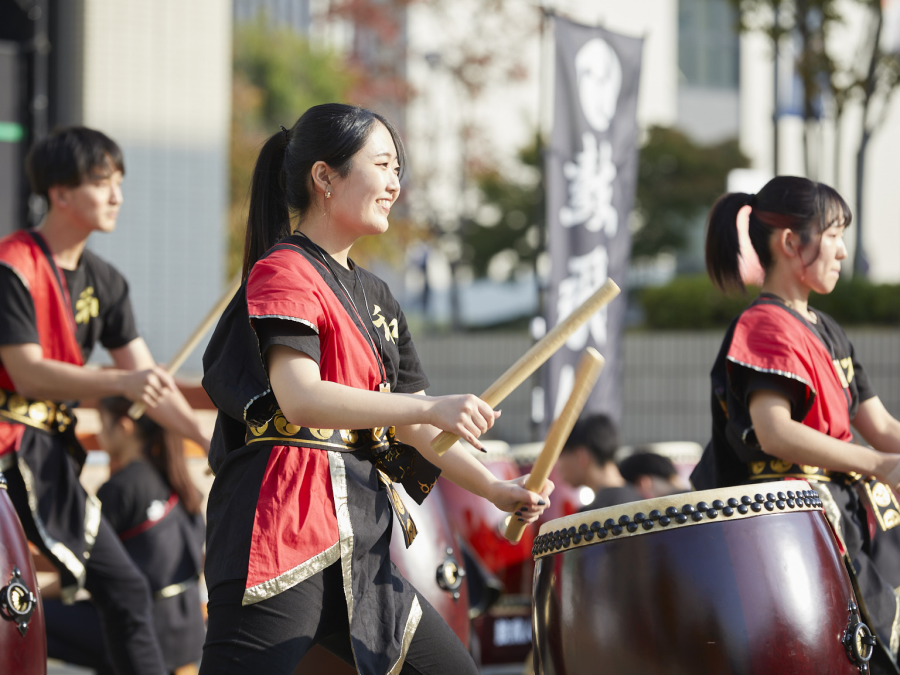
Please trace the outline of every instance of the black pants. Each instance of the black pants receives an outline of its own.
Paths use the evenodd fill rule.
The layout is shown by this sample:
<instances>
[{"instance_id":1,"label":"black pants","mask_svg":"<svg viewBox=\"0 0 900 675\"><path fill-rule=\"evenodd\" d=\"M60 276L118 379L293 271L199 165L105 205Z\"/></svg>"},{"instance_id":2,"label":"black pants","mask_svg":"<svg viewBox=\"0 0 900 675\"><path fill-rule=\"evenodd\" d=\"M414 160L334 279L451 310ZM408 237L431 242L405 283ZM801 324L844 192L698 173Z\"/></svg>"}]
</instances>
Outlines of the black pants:
<instances>
[{"instance_id":1,"label":"black pants","mask_svg":"<svg viewBox=\"0 0 900 675\"><path fill-rule=\"evenodd\" d=\"M79 601L71 605L64 605L61 601L43 599L43 606L47 639L47 649L48 657L94 670L97 675L115 675L110 665L102 634L102 626L97 610L90 601Z\"/></svg>"},{"instance_id":2,"label":"black pants","mask_svg":"<svg viewBox=\"0 0 900 675\"><path fill-rule=\"evenodd\" d=\"M83 561L86 569L86 588L91 594L93 602L99 612L108 657L116 672L122 675L162 675L166 670L153 625L151 593L148 582L135 565L106 519L102 516L97 537L89 558ZM4 472L9 484L9 493L21 521L27 537L45 553L50 561L55 560L41 540L27 503L27 495L22 477L16 467Z\"/></svg>"},{"instance_id":3,"label":"black pants","mask_svg":"<svg viewBox=\"0 0 900 675\"><path fill-rule=\"evenodd\" d=\"M350 642L347 609L343 588L339 561L319 573L288 590L261 602L246 606L241 605L245 584L243 580L223 583L211 589L208 602L209 620L200 675L245 674L290 675L306 653L317 643L349 664L354 663ZM457 637L432 606L419 594L423 614L410 646L401 673L409 675L477 675L478 671L471 657Z\"/></svg>"}]
</instances>

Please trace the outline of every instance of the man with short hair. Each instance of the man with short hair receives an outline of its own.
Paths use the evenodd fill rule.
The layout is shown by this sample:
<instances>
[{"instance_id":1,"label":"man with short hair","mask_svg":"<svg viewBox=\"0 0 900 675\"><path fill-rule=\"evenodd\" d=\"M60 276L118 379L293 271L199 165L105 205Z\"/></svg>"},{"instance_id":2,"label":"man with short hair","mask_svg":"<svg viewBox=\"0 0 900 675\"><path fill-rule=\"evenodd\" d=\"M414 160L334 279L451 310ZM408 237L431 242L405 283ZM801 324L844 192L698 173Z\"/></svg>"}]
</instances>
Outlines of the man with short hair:
<instances>
[{"instance_id":1,"label":"man with short hair","mask_svg":"<svg viewBox=\"0 0 900 675\"><path fill-rule=\"evenodd\" d=\"M639 449L619 463L619 470L622 477L640 493L643 499L649 499L689 491L691 486L677 471L672 461L668 458L645 449Z\"/></svg>"},{"instance_id":2,"label":"man with short hair","mask_svg":"<svg viewBox=\"0 0 900 675\"><path fill-rule=\"evenodd\" d=\"M618 432L614 423L606 414L596 414L579 420L574 427L562 450L557 465L560 474L564 480L575 487L585 486L594 491L594 501L582 510L591 510L641 500L641 495L628 485L620 473L613 459L619 447Z\"/></svg>"},{"instance_id":3,"label":"man with short hair","mask_svg":"<svg viewBox=\"0 0 900 675\"><path fill-rule=\"evenodd\" d=\"M26 168L33 192L47 199L48 211L40 225L32 231L18 231L0 240L0 468L9 483L8 491L28 537L59 570L64 601L71 601L79 588L86 588L100 611L109 658L118 672L159 675L166 671L153 628L149 586L100 512L100 503L83 489L78 478L86 454L76 438L71 410L80 399L120 395L147 404L150 416L171 430L208 448L208 441L189 406L166 371L155 363L147 346L137 333L126 281L116 269L84 247L93 232L112 232L122 201L123 159L119 147L101 132L81 127L61 128L35 144L26 158ZM83 368L97 341L110 352L114 369Z\"/></svg>"}]
</instances>

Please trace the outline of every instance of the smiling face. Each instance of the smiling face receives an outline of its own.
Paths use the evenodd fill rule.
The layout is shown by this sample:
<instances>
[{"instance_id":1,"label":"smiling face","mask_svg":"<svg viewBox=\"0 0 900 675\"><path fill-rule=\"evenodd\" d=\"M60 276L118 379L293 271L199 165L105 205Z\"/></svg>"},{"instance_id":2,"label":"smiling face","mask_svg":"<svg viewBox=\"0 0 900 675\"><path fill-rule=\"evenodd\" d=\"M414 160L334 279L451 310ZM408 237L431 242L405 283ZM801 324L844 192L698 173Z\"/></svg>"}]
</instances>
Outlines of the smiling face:
<instances>
[{"instance_id":1,"label":"smiling face","mask_svg":"<svg viewBox=\"0 0 900 675\"><path fill-rule=\"evenodd\" d=\"M123 173L112 166L108 170L98 169L92 172L80 185L73 187L58 185L49 189L51 206L66 216L72 226L81 230L87 235L94 231L111 232L115 229L118 213L123 201L122 189Z\"/></svg>"},{"instance_id":2,"label":"smiling face","mask_svg":"<svg viewBox=\"0 0 900 675\"><path fill-rule=\"evenodd\" d=\"M353 156L350 170L346 177L335 176L331 181L331 197L326 200L325 208L333 225L356 237L383 233L389 228L388 215L400 192L400 166L395 145L388 129L381 122L376 122L364 146Z\"/></svg>"}]
</instances>

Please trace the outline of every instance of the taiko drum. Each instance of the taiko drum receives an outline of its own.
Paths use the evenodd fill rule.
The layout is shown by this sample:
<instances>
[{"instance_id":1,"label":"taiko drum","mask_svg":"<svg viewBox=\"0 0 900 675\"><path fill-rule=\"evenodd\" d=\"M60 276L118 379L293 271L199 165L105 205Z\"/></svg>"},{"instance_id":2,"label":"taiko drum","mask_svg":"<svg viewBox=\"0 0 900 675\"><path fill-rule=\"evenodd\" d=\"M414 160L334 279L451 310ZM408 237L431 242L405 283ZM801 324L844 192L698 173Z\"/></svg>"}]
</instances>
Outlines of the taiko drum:
<instances>
[{"instance_id":1,"label":"taiko drum","mask_svg":"<svg viewBox=\"0 0 900 675\"><path fill-rule=\"evenodd\" d=\"M46 675L47 651L45 626L36 573L23 529L6 490L7 485L2 473L0 473L0 672L21 675Z\"/></svg>"},{"instance_id":2,"label":"taiko drum","mask_svg":"<svg viewBox=\"0 0 900 675\"><path fill-rule=\"evenodd\" d=\"M874 637L860 619L852 586L817 494L803 481L790 481L696 492L591 511L544 523L534 542L535 567L533 592L534 666L537 675L644 675L649 672L676 675L776 675L810 673L848 675L866 672L874 647Z\"/></svg>"}]
</instances>

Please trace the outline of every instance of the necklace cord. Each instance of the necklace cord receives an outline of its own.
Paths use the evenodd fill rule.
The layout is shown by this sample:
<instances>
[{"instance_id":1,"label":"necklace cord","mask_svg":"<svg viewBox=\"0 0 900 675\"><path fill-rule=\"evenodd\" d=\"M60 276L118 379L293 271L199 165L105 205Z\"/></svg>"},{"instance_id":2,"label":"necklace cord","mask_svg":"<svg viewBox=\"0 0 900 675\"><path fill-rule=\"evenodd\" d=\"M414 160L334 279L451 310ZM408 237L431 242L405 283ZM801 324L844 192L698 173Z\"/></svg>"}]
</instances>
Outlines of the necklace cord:
<instances>
[{"instance_id":1,"label":"necklace cord","mask_svg":"<svg viewBox=\"0 0 900 675\"><path fill-rule=\"evenodd\" d=\"M378 364L382 379L382 383L387 384L386 370L383 362L384 356L383 344L381 336L370 315L368 315L368 300L364 285L360 277L357 267L354 262L354 271L358 282L362 291L369 321L378 340L378 350L376 351L374 341L366 329L363 331L367 339L367 343L372 350ZM305 233L297 232L301 235L313 246L321 259L341 288L354 309L361 322L362 322L362 316L351 294L341 280L329 262L325 253L317 243L313 242Z\"/></svg>"}]
</instances>

